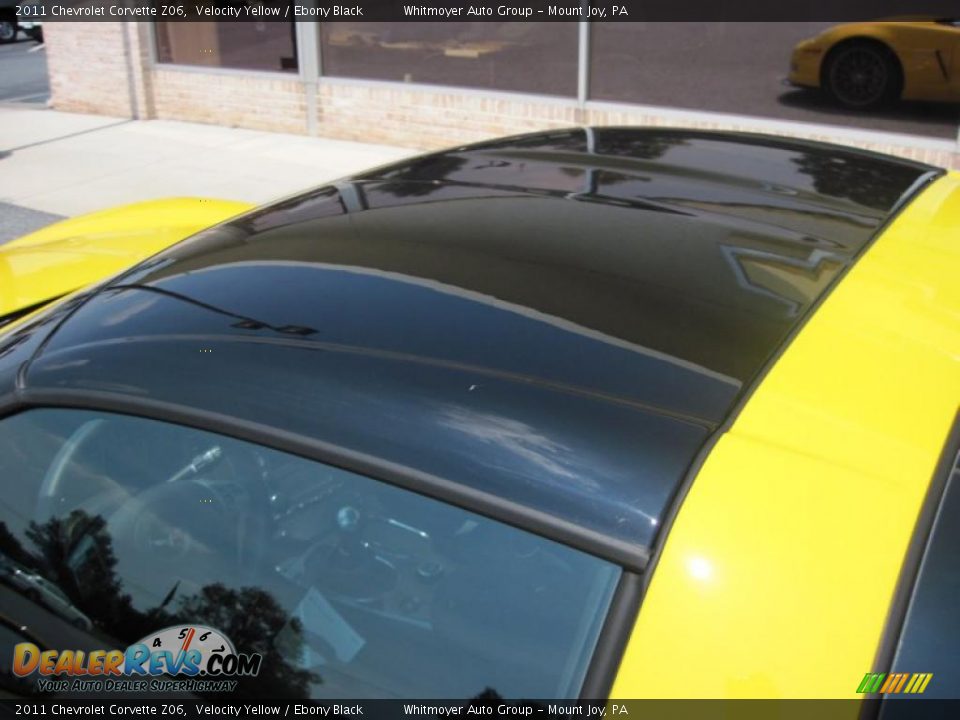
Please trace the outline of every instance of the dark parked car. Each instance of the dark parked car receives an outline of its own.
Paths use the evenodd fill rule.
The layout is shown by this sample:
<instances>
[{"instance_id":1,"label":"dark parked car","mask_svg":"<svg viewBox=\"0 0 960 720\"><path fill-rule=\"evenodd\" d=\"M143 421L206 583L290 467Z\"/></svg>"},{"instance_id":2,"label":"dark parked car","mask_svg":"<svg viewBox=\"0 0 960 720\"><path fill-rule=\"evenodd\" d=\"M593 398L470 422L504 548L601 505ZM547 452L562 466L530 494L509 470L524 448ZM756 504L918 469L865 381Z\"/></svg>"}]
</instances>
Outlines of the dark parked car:
<instances>
[{"instance_id":1,"label":"dark parked car","mask_svg":"<svg viewBox=\"0 0 960 720\"><path fill-rule=\"evenodd\" d=\"M19 4L18 0L0 0L0 44L9 43L15 41L18 31L18 21L16 9Z\"/></svg>"},{"instance_id":2,"label":"dark parked car","mask_svg":"<svg viewBox=\"0 0 960 720\"><path fill-rule=\"evenodd\" d=\"M0 44L15 42L19 31L23 31L27 36L39 42L43 40L42 22L44 17L39 10L33 10L34 4L21 0L0 0ZM28 8L26 12L17 13L17 6L23 6Z\"/></svg>"}]
</instances>

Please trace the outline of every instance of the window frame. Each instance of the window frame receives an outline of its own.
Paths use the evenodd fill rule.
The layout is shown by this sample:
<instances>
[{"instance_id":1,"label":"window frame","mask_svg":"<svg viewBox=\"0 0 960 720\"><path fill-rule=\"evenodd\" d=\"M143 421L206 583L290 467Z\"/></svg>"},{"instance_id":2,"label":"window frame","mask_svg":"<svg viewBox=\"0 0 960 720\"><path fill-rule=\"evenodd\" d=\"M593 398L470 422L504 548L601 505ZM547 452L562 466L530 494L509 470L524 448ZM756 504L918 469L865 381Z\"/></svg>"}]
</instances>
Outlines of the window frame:
<instances>
[{"instance_id":1,"label":"window frame","mask_svg":"<svg viewBox=\"0 0 960 720\"><path fill-rule=\"evenodd\" d=\"M901 569L872 668L874 672L891 673L905 629L913 598L921 577L921 572L929 550L935 529L955 465L960 463L960 411L959 409L948 431L938 463L927 489ZM877 716L882 709L882 705L874 703L873 714L865 716L865 720ZM883 695L875 693L864 697L882 700Z\"/></svg>"}]
</instances>

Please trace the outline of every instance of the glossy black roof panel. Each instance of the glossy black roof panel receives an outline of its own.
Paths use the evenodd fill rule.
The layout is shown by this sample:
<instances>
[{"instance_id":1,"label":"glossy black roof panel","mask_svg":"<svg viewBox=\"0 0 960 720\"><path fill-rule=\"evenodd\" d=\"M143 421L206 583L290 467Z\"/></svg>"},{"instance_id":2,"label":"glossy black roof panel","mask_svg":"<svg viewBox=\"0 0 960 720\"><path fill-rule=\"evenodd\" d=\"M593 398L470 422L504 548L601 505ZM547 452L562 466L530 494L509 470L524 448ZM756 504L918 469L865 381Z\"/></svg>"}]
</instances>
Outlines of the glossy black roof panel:
<instances>
[{"instance_id":1,"label":"glossy black roof panel","mask_svg":"<svg viewBox=\"0 0 960 720\"><path fill-rule=\"evenodd\" d=\"M649 545L670 498L699 448L817 299L933 168L834 147L745 136L671 131L580 129L513 138L416 158L281 201L202 233L141 265L92 298L58 329L25 375L29 388L100 391L167 402L238 417L355 450L554 514L576 524L639 546Z\"/></svg>"}]
</instances>

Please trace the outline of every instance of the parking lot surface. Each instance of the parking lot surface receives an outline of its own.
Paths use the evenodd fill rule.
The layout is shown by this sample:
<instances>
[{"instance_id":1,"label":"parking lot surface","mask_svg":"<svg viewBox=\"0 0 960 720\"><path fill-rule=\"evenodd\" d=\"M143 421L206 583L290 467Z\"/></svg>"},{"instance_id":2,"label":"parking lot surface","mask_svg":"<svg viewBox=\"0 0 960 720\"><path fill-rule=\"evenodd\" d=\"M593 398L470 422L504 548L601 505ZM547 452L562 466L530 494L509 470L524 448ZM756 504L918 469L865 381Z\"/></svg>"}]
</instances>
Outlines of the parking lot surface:
<instances>
[{"instance_id":1,"label":"parking lot surface","mask_svg":"<svg viewBox=\"0 0 960 720\"><path fill-rule=\"evenodd\" d=\"M11 103L19 103L44 106L50 98L45 51L42 46L32 40L24 39L22 33L18 42L0 46L0 104Z\"/></svg>"}]
</instances>

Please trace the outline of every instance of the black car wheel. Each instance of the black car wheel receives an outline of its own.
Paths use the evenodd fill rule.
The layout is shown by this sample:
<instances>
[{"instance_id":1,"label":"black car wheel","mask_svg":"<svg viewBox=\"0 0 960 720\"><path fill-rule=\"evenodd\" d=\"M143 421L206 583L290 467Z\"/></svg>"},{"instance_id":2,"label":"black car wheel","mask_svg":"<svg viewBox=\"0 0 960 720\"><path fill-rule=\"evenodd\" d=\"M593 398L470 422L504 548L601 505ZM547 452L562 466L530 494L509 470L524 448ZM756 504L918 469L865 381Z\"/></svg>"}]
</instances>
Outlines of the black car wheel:
<instances>
[{"instance_id":1,"label":"black car wheel","mask_svg":"<svg viewBox=\"0 0 960 720\"><path fill-rule=\"evenodd\" d=\"M0 16L0 44L10 43L15 41L18 33L18 26L15 16L8 13Z\"/></svg>"},{"instance_id":2,"label":"black car wheel","mask_svg":"<svg viewBox=\"0 0 960 720\"><path fill-rule=\"evenodd\" d=\"M899 96L902 83L902 75L897 57L884 46L877 42L849 42L832 50L824 61L823 86L838 103L848 108L861 110L874 108L890 102Z\"/></svg>"}]
</instances>

